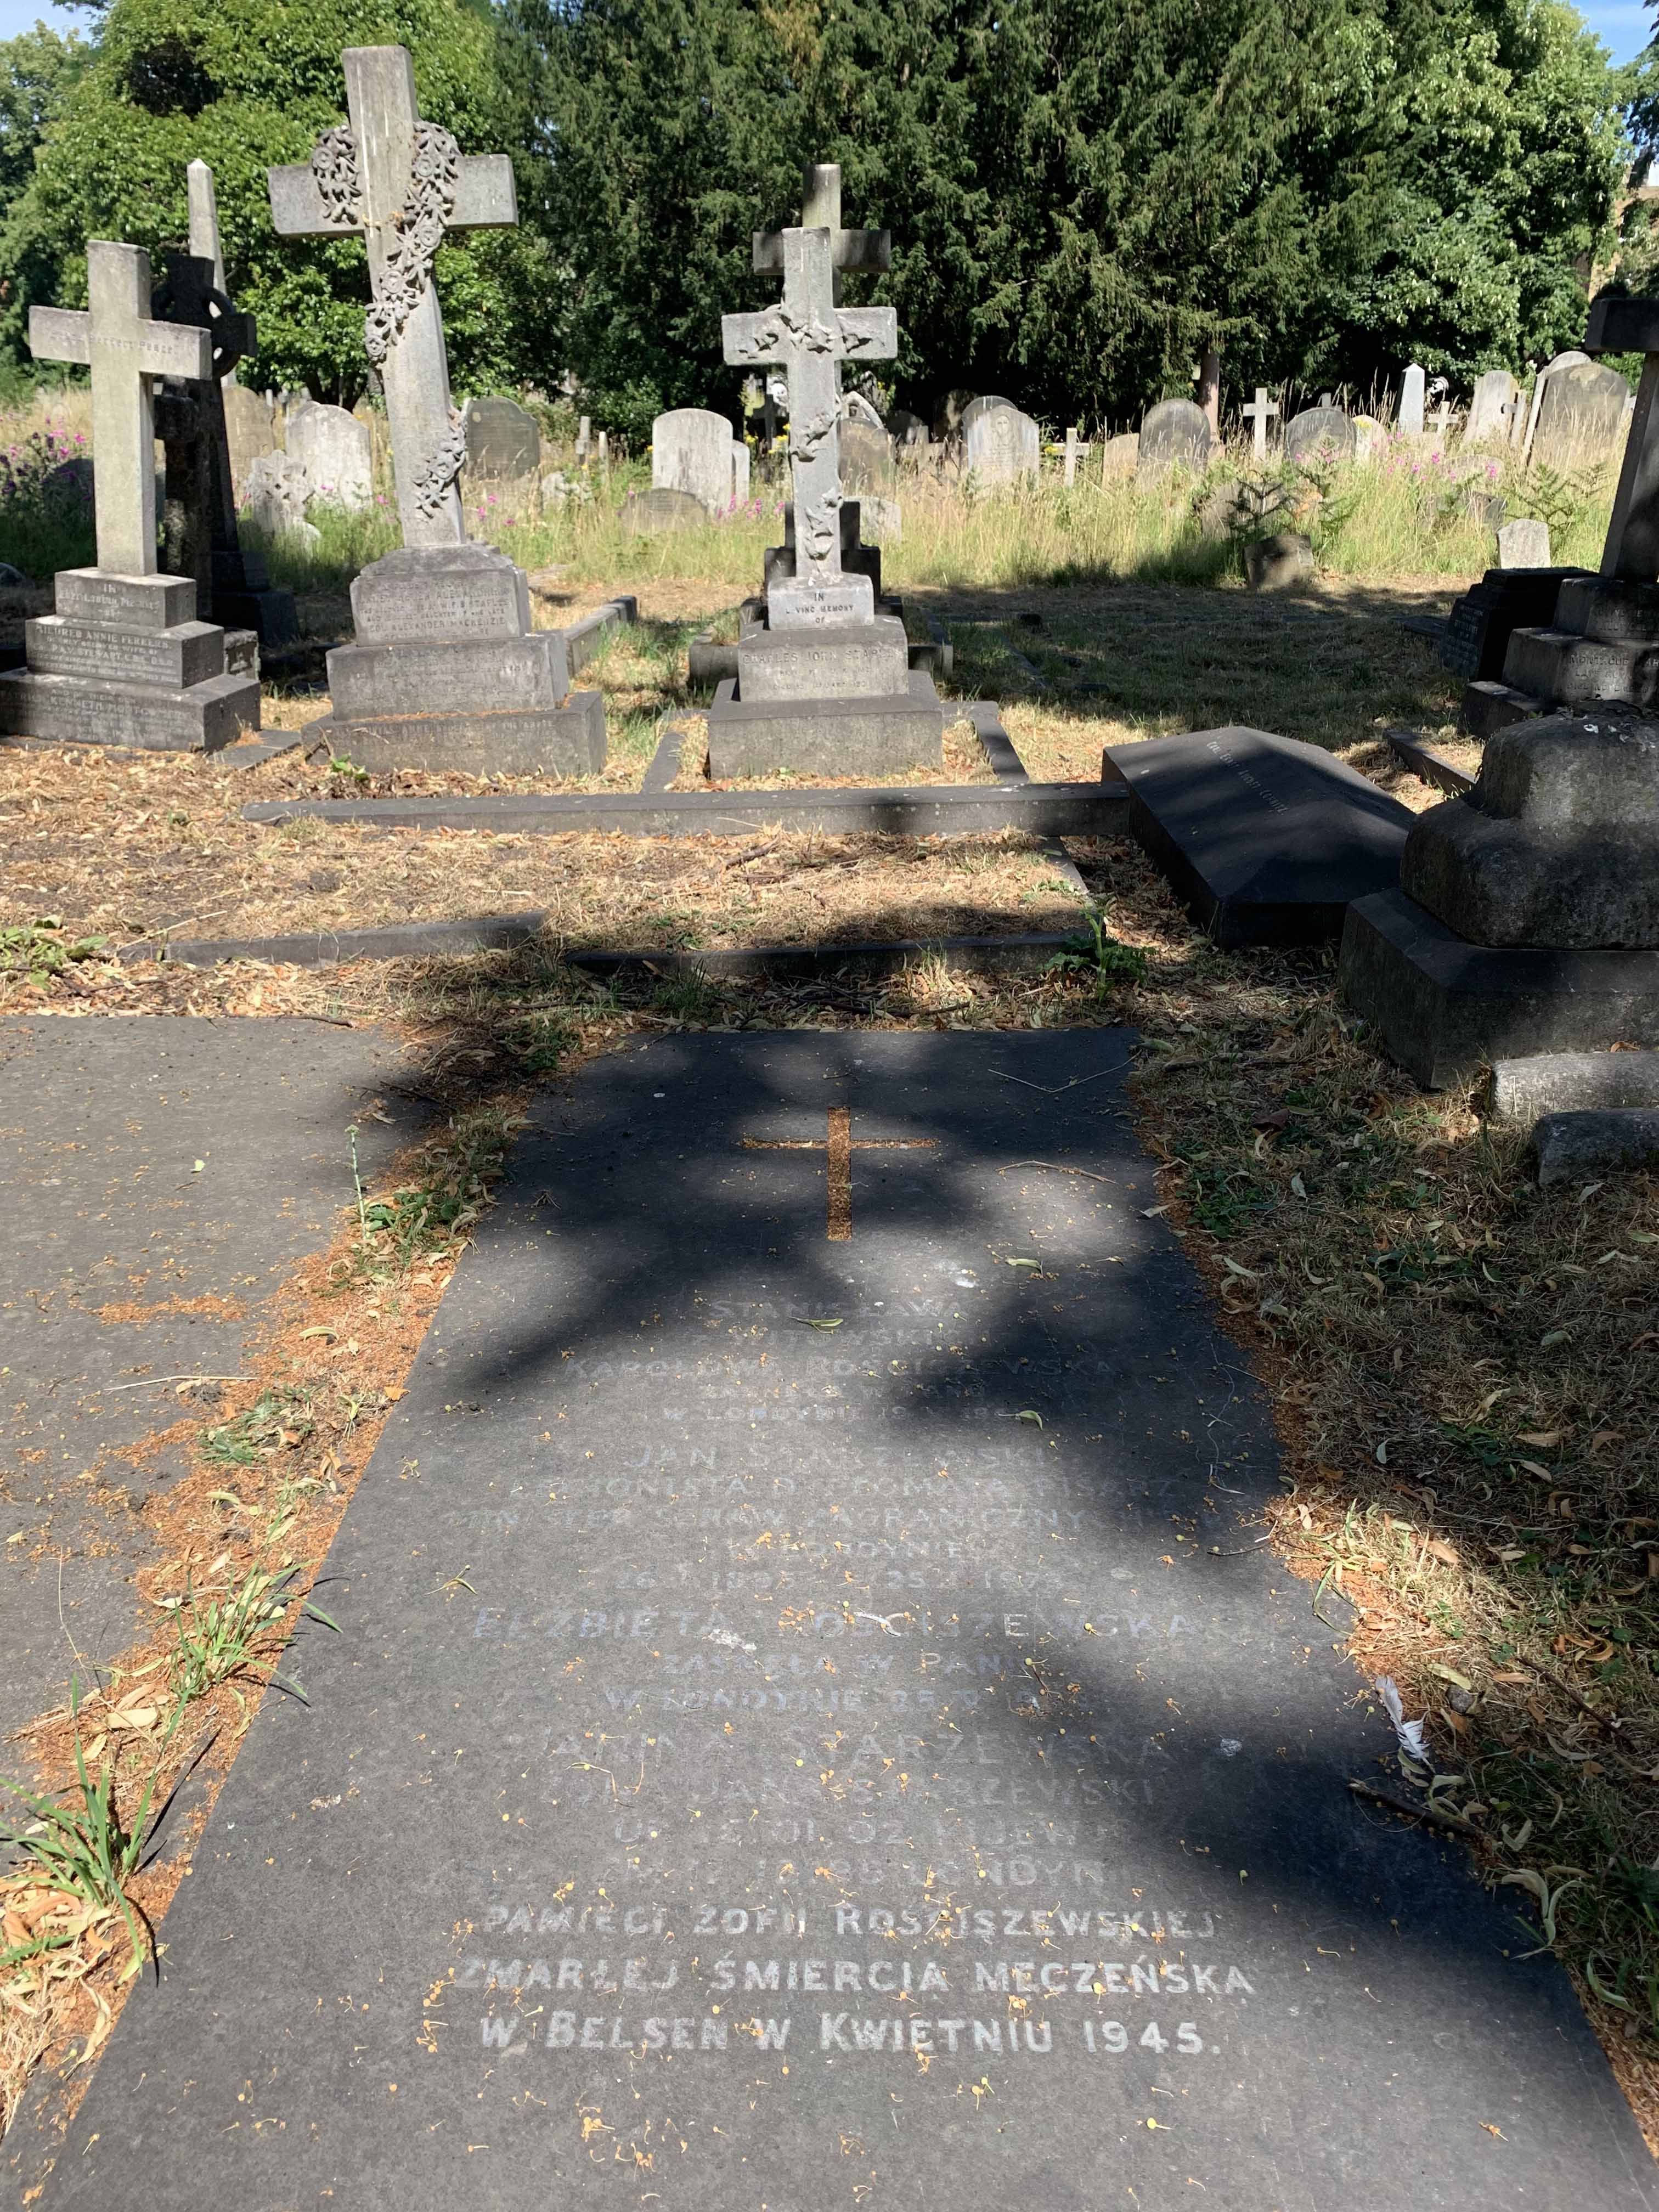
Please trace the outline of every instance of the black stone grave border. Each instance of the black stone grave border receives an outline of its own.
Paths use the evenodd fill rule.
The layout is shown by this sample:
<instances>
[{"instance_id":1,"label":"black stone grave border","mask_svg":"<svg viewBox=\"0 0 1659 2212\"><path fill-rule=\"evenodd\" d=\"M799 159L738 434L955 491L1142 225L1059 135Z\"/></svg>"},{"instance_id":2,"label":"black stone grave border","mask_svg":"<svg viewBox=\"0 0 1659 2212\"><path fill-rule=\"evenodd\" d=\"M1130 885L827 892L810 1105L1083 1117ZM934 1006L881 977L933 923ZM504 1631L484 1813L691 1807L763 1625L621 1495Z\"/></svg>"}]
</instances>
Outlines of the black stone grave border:
<instances>
[{"instance_id":1,"label":"black stone grave border","mask_svg":"<svg viewBox=\"0 0 1659 2212\"><path fill-rule=\"evenodd\" d=\"M708 949L562 950L562 964L597 975L701 975L710 977L829 977L850 969L873 975L896 975L915 958L943 956L953 968L986 973L1030 968L1077 943L1071 933L1032 933L1002 936L965 936L883 941ZM514 950L536 939L550 919L544 909L526 909L517 913L423 921L362 930L128 945L118 956L129 965L153 960L202 969L235 960L311 967L344 965L361 961L465 957L484 951Z\"/></svg>"}]
</instances>

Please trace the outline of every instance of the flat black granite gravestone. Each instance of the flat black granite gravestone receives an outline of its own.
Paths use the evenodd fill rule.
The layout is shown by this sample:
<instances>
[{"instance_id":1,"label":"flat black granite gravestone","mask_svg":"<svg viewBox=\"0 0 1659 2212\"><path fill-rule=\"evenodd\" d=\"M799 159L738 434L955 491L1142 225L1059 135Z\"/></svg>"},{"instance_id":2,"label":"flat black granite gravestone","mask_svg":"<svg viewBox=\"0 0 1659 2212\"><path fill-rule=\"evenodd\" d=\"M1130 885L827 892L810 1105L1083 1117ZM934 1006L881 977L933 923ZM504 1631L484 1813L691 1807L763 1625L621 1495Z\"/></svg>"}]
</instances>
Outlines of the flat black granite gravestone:
<instances>
[{"instance_id":1,"label":"flat black granite gravestone","mask_svg":"<svg viewBox=\"0 0 1659 2212\"><path fill-rule=\"evenodd\" d=\"M7 1221L0 1281L0 1738L61 1699L76 1650L99 1660L129 1643L140 1608L130 1583L149 1549L135 1504L189 1464L183 1454L135 1455L133 1448L189 1411L158 1377L240 1372L243 1340L295 1260L325 1245L353 1188L346 1126L356 1120L362 1172L371 1176L427 1125L428 1109L398 1089L408 1073L395 1039L297 1019L74 1019L37 1016L0 1023L0 1196ZM366 1116L376 1097L385 1100L386 1120ZM9 1750L0 1771L18 1771Z\"/></svg>"},{"instance_id":2,"label":"flat black granite gravestone","mask_svg":"<svg viewBox=\"0 0 1659 2212\"><path fill-rule=\"evenodd\" d=\"M1253 1518L1275 1474L1271 1426L1168 1229L1122 1107L1126 1033L785 1036L663 1039L589 1069L568 1103L544 1102L345 1520L325 1600L343 1633L307 1632L294 1659L312 1700L262 1710L167 1922L161 1986L134 1992L40 2205L214 2207L660 2204L670 2212L824 2212L848 2206L1211 2207L1214 2212L1654 2206L1651 2161L1559 1969L1443 1842L1363 1808L1347 1789L1393 1742Z\"/></svg>"},{"instance_id":3,"label":"flat black granite gravestone","mask_svg":"<svg viewBox=\"0 0 1659 2212\"><path fill-rule=\"evenodd\" d=\"M1301 945L1338 936L1350 900L1397 885L1401 850L1415 816L1360 774L1319 747L1247 727L1231 726L1106 749L1102 777L1129 785L1128 826L1199 923L1223 947Z\"/></svg>"}]
</instances>

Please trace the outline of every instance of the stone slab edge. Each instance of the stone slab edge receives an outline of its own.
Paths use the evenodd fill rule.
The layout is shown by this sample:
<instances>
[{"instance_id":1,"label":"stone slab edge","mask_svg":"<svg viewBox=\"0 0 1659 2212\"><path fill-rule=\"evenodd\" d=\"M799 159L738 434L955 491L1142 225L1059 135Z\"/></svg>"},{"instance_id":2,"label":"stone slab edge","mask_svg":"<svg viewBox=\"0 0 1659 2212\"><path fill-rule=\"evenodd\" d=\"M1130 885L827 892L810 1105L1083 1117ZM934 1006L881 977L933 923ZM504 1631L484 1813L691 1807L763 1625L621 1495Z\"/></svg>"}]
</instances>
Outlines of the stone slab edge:
<instances>
[{"instance_id":1,"label":"stone slab edge","mask_svg":"<svg viewBox=\"0 0 1659 2212\"><path fill-rule=\"evenodd\" d=\"M565 965L602 975L637 971L738 976L769 974L815 976L852 965L878 973L893 973L923 955L944 955L954 966L989 970L1039 963L1073 941L1057 933L994 937L941 937L929 939L706 950L565 951L559 956ZM517 914L417 922L363 930L220 940L172 940L164 945L145 943L124 946L118 957L129 964L163 958L170 964L205 967L237 960L310 967L342 965L356 961L444 957L514 948L538 937L549 917L544 910L530 909Z\"/></svg>"},{"instance_id":2,"label":"stone slab edge","mask_svg":"<svg viewBox=\"0 0 1659 2212\"><path fill-rule=\"evenodd\" d=\"M611 630L637 622L637 600L634 595L622 595L608 601L562 631L566 648L568 673L573 677L601 653Z\"/></svg>"},{"instance_id":3,"label":"stone slab edge","mask_svg":"<svg viewBox=\"0 0 1659 2212\"><path fill-rule=\"evenodd\" d=\"M486 795L467 799L289 799L254 802L243 809L243 819L266 823L306 817L389 829L459 829L512 835L605 832L645 836L744 836L767 826L849 834L962 835L1019 828L1038 834L1085 836L1115 833L1129 788L1073 781L1000 787L892 787L747 793Z\"/></svg>"},{"instance_id":4,"label":"stone slab edge","mask_svg":"<svg viewBox=\"0 0 1659 2212\"><path fill-rule=\"evenodd\" d=\"M1475 779L1429 747L1413 732L1401 728L1392 728L1383 732L1384 740L1401 763L1425 781L1455 796L1474 789Z\"/></svg>"}]
</instances>

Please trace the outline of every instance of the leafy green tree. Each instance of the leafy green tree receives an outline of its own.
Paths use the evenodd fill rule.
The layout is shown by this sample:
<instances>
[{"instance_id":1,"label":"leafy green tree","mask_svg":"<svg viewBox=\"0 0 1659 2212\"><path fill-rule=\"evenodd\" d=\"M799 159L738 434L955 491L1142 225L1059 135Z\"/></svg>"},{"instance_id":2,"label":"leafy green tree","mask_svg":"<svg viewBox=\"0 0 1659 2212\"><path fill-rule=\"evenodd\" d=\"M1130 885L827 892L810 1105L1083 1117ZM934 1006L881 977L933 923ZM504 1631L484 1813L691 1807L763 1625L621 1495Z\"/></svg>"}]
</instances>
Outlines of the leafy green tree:
<instances>
[{"instance_id":1,"label":"leafy green tree","mask_svg":"<svg viewBox=\"0 0 1659 2212\"><path fill-rule=\"evenodd\" d=\"M1365 381L1412 356L1432 371L1466 380L1483 368L1542 360L1583 338L1589 270L1610 240L1610 217L1631 153L1621 111L1630 85L1571 8L1553 0L1381 0L1364 40L1374 88L1351 137L1332 140L1331 156L1340 162L1361 151L1376 182L1370 218L1356 235L1350 260L1316 291L1305 348L1311 373Z\"/></svg>"},{"instance_id":2,"label":"leafy green tree","mask_svg":"<svg viewBox=\"0 0 1659 2212\"><path fill-rule=\"evenodd\" d=\"M38 301L76 306L85 299L84 246L89 237L116 237L156 250L187 236L186 164L199 157L213 167L229 289L258 318L260 352L252 374L350 404L368 381L362 322L369 295L364 246L355 240L278 240L270 224L265 167L306 160L319 133L345 118L340 53L346 46L400 42L411 49L422 113L453 131L465 152L499 150L506 143L495 21L474 0L109 0L94 58L44 132L33 177L9 209L0 235L0 352L26 358L27 307ZM462 392L509 386L542 365L549 307L557 295L544 243L525 234L462 234L439 252L435 270L456 387Z\"/></svg>"},{"instance_id":3,"label":"leafy green tree","mask_svg":"<svg viewBox=\"0 0 1659 2212\"><path fill-rule=\"evenodd\" d=\"M88 51L74 34L64 39L39 23L33 30L0 42L0 215L21 192L33 172L35 152L48 123L59 113L64 98L88 58Z\"/></svg>"},{"instance_id":4,"label":"leafy green tree","mask_svg":"<svg viewBox=\"0 0 1659 2212\"><path fill-rule=\"evenodd\" d=\"M571 283L567 354L601 416L630 429L661 404L732 403L737 379L720 361L719 315L769 295L749 271L748 231L792 218L806 161L841 161L848 221L891 227L895 265L872 293L897 307L904 347L894 376L899 398L927 415L951 388L999 390L1048 419L1129 417L1164 391L1185 392L1200 355L1219 345L1231 386L1283 380L1367 384L1413 356L1456 376L1553 350L1578 332L1589 261L1602 240L1625 154L1622 77L1561 0L502 0L533 220Z\"/></svg>"}]
</instances>

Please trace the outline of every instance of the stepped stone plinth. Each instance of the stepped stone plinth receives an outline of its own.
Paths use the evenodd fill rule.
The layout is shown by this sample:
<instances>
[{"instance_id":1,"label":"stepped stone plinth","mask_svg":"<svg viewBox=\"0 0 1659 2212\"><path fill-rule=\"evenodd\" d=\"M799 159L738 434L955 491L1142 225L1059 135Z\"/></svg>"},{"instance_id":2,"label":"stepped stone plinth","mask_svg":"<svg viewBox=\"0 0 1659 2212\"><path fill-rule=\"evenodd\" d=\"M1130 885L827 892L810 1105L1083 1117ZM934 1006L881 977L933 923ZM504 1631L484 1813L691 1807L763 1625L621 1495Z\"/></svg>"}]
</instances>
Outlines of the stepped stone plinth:
<instances>
[{"instance_id":1,"label":"stepped stone plinth","mask_svg":"<svg viewBox=\"0 0 1659 2212\"><path fill-rule=\"evenodd\" d=\"M1400 888L1358 900L1348 909L1340 960L1341 985L1352 1006L1377 1026L1387 1049L1423 1084L1436 1088L1498 1060L1551 1051L1605 1051L1615 1044L1659 1045L1659 726L1626 710L1519 721L1490 737L1474 789L1419 816L1401 854Z\"/></svg>"}]
</instances>

